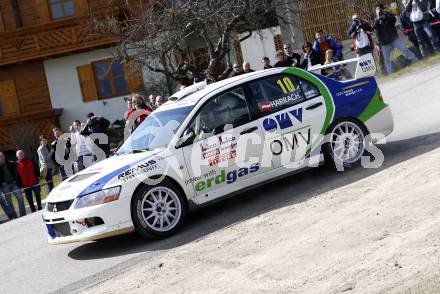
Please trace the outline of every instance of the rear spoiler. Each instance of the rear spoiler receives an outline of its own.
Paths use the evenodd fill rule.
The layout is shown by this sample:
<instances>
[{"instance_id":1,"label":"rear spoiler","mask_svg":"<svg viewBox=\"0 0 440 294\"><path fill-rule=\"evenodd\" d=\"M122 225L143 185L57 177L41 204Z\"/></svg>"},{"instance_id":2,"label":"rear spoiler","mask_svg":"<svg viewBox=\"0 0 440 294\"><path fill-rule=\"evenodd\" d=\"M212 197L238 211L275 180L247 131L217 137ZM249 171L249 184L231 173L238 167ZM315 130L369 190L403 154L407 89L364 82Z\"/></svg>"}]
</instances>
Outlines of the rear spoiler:
<instances>
[{"instance_id":1,"label":"rear spoiler","mask_svg":"<svg viewBox=\"0 0 440 294\"><path fill-rule=\"evenodd\" d=\"M376 65L372 54L370 53L360 57L341 61L324 65L316 65L308 68L307 70L315 73L320 74L322 69L331 68L337 66L348 65L346 64L356 63L355 75L354 79L358 79L368 77L374 76L376 72Z\"/></svg>"}]
</instances>

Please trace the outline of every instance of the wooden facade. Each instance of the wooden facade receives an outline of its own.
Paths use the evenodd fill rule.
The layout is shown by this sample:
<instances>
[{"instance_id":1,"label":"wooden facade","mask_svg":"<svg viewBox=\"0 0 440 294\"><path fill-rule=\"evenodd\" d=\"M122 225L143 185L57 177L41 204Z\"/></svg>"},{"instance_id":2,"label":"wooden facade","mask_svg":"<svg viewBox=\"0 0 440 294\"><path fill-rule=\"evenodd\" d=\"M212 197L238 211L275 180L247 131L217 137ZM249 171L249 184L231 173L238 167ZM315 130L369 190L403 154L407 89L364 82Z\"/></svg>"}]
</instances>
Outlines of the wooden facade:
<instances>
[{"instance_id":1,"label":"wooden facade","mask_svg":"<svg viewBox=\"0 0 440 294\"><path fill-rule=\"evenodd\" d=\"M109 7L109 0L63 0L58 3L67 3L71 6L53 7L48 0L19 0L15 6L12 0L0 0L0 151L14 150L27 147L38 143L38 134L51 135L53 127L57 125L62 109L52 109L51 101L43 61L44 59L92 49L111 46L116 43L116 39L93 34L90 29L90 19L118 13L118 9Z\"/></svg>"},{"instance_id":2,"label":"wooden facade","mask_svg":"<svg viewBox=\"0 0 440 294\"><path fill-rule=\"evenodd\" d=\"M354 13L360 14L371 22L374 15L376 0L334 0L330 1L314 0L299 0L300 19L302 28L304 35L304 39L310 41L314 39L315 32L318 30L322 30L336 39L341 41L347 39L347 31L352 21L351 18ZM397 0L385 0L380 2L389 5L394 2L398 4L401 2Z\"/></svg>"}]
</instances>

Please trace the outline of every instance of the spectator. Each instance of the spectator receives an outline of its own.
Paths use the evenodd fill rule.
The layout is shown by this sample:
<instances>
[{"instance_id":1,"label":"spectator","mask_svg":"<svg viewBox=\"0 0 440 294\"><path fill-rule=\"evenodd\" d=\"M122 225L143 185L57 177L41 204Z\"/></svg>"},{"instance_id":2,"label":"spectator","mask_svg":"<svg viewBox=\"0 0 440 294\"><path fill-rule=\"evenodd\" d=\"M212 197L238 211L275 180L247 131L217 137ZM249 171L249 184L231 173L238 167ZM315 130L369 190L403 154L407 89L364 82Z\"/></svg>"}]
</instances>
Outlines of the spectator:
<instances>
[{"instance_id":1,"label":"spectator","mask_svg":"<svg viewBox=\"0 0 440 294\"><path fill-rule=\"evenodd\" d=\"M211 73L207 72L209 73L206 73L205 78L206 83L209 84L216 82L216 80L215 76Z\"/></svg>"},{"instance_id":2,"label":"spectator","mask_svg":"<svg viewBox=\"0 0 440 294\"><path fill-rule=\"evenodd\" d=\"M343 59L342 53L342 49L341 45L336 42L333 38L329 36L324 34L323 30L319 30L315 35L315 39L313 44L312 49L315 53L317 55L317 59L319 64L324 64L325 62L326 53L328 49L332 49L335 53L335 57L339 60Z\"/></svg>"},{"instance_id":3,"label":"spectator","mask_svg":"<svg viewBox=\"0 0 440 294\"><path fill-rule=\"evenodd\" d=\"M423 57L429 56L428 45L425 40L424 35L426 33L430 43L435 51L438 53L440 52L440 44L437 35L433 31L430 25L429 21L432 16L430 9L430 0L403 0L403 2L405 9L410 15L410 19L412 23L414 28L415 34L418 40L420 50ZM383 10L383 4L382 7Z\"/></svg>"},{"instance_id":4,"label":"spectator","mask_svg":"<svg viewBox=\"0 0 440 294\"><path fill-rule=\"evenodd\" d=\"M159 96L156 97L156 107L158 107L164 104L165 102L165 101L164 97L159 95Z\"/></svg>"},{"instance_id":5,"label":"spectator","mask_svg":"<svg viewBox=\"0 0 440 294\"><path fill-rule=\"evenodd\" d=\"M291 60L287 58L283 51L279 50L277 50L275 58L276 58L276 62L274 65L275 68L280 67L287 67L291 66Z\"/></svg>"},{"instance_id":6,"label":"spectator","mask_svg":"<svg viewBox=\"0 0 440 294\"><path fill-rule=\"evenodd\" d=\"M409 50L412 50L418 58L422 58L421 52L420 52L418 40L416 35L415 34L414 28L409 16L409 14L406 10L402 10L400 17L401 27L403 31L404 35L406 35L413 46L414 47Z\"/></svg>"},{"instance_id":7,"label":"spectator","mask_svg":"<svg viewBox=\"0 0 440 294\"><path fill-rule=\"evenodd\" d=\"M10 219L16 218L17 216L12 200L12 195L14 195L18 203L20 216L26 215L26 211L23 198L21 189L19 188L20 183L17 171L17 167L16 163L6 161L4 153L0 152L0 186L1 192L3 192L5 196L5 200L1 194L0 197L0 204L8 217Z\"/></svg>"},{"instance_id":8,"label":"spectator","mask_svg":"<svg viewBox=\"0 0 440 294\"><path fill-rule=\"evenodd\" d=\"M53 175L54 165L54 164L52 160L52 151L48 143L47 137L43 135L40 135L39 139L40 143L40 145L37 150L38 158L39 158L40 170L40 176L44 178L45 178L48 187L48 191L51 192L54 187L52 175Z\"/></svg>"},{"instance_id":9,"label":"spectator","mask_svg":"<svg viewBox=\"0 0 440 294\"><path fill-rule=\"evenodd\" d=\"M243 64L243 73L247 73L254 72L253 68L252 70L250 64L248 61L247 62L246 60Z\"/></svg>"},{"instance_id":10,"label":"spectator","mask_svg":"<svg viewBox=\"0 0 440 294\"><path fill-rule=\"evenodd\" d=\"M368 22L362 19L360 15L356 14L352 16L352 24L348 31L348 36L353 38L353 46L352 44L353 51L355 51L358 57L368 54L373 52L374 47L373 40L371 36L374 30Z\"/></svg>"},{"instance_id":11,"label":"spectator","mask_svg":"<svg viewBox=\"0 0 440 294\"><path fill-rule=\"evenodd\" d=\"M393 49L397 49L401 51L407 58L413 62L419 61L418 60L414 53L405 46L402 41L398 36L397 30L395 26L396 21L396 17L390 13L384 10L383 4L377 4L376 7L376 17L374 27L376 31L377 36L383 55L386 70L386 74L392 73L391 52Z\"/></svg>"},{"instance_id":12,"label":"spectator","mask_svg":"<svg viewBox=\"0 0 440 294\"><path fill-rule=\"evenodd\" d=\"M67 179L67 175L65 167L66 166L65 161L68 161L70 159L71 143L71 139L66 137L60 128L56 127L52 129L55 140L51 144L51 150L53 151L52 156L52 160L54 163L55 167L59 169L60 174L63 180Z\"/></svg>"},{"instance_id":13,"label":"spectator","mask_svg":"<svg viewBox=\"0 0 440 294\"><path fill-rule=\"evenodd\" d=\"M319 63L318 60L317 54L312 50L312 45L310 42L306 42L302 47L303 53L303 57L302 55L303 60L301 64L300 65L301 68L306 69L307 69Z\"/></svg>"},{"instance_id":14,"label":"spectator","mask_svg":"<svg viewBox=\"0 0 440 294\"><path fill-rule=\"evenodd\" d=\"M92 149L91 142L88 142L88 138L84 137L86 136L81 135L81 131L82 127L81 123L79 120L75 120L72 125L72 141L75 147L75 149L77 157L77 172L79 172L85 169L86 167L85 163L85 159L92 156L92 153L90 149Z\"/></svg>"},{"instance_id":15,"label":"spectator","mask_svg":"<svg viewBox=\"0 0 440 294\"><path fill-rule=\"evenodd\" d=\"M17 165L17 172L20 179L21 186L24 190L26 198L28 202L32 212L36 211L34 204L33 195L34 192L37 203L37 209L40 210L42 209L41 200L41 191L38 180L39 174L39 170L36 164L31 160L26 158L24 151L18 150L16 154L18 160Z\"/></svg>"},{"instance_id":16,"label":"spectator","mask_svg":"<svg viewBox=\"0 0 440 294\"><path fill-rule=\"evenodd\" d=\"M243 70L241 66L242 65L240 65L236 63L234 63L232 68L233 72L231 76L232 77L238 76L243 74Z\"/></svg>"},{"instance_id":17,"label":"spectator","mask_svg":"<svg viewBox=\"0 0 440 294\"><path fill-rule=\"evenodd\" d=\"M341 80L342 76L342 73L341 66L336 66L332 67L324 69L324 74L329 77L336 80ZM334 52L332 49L328 49L326 53L326 59L324 64L326 65L329 64L336 62L338 62L338 59L334 56Z\"/></svg>"},{"instance_id":18,"label":"spectator","mask_svg":"<svg viewBox=\"0 0 440 294\"><path fill-rule=\"evenodd\" d=\"M300 63L301 57L300 55L292 51L291 45L289 43L285 43L283 46L285 57L286 55L286 61L289 65L287 66L298 67L299 67Z\"/></svg>"},{"instance_id":19,"label":"spectator","mask_svg":"<svg viewBox=\"0 0 440 294\"><path fill-rule=\"evenodd\" d=\"M133 119L134 121L134 125L133 130L137 128L148 116L152 111L152 109L148 106L146 104L143 97L141 95L137 94L135 95L134 95L132 99L135 110ZM156 99L156 104L159 99L160 95Z\"/></svg>"},{"instance_id":20,"label":"spectator","mask_svg":"<svg viewBox=\"0 0 440 294\"><path fill-rule=\"evenodd\" d=\"M95 148L98 148L104 152L105 158L109 156L110 151L108 139L108 136L105 135L105 131L107 130L110 125L109 121L103 117L95 116L92 112L87 115L87 123L81 128L80 134L86 137L93 136L93 146L92 150L93 158L93 163L104 158L98 158L98 152L100 151Z\"/></svg>"},{"instance_id":21,"label":"spectator","mask_svg":"<svg viewBox=\"0 0 440 294\"><path fill-rule=\"evenodd\" d=\"M267 57L263 57L261 62L263 65L263 69L269 69L273 67L270 64L270 59Z\"/></svg>"},{"instance_id":22,"label":"spectator","mask_svg":"<svg viewBox=\"0 0 440 294\"><path fill-rule=\"evenodd\" d=\"M127 100L127 110L124 116L125 120L127 121L135 109L133 105L132 99L128 99L130 100Z\"/></svg>"}]
</instances>

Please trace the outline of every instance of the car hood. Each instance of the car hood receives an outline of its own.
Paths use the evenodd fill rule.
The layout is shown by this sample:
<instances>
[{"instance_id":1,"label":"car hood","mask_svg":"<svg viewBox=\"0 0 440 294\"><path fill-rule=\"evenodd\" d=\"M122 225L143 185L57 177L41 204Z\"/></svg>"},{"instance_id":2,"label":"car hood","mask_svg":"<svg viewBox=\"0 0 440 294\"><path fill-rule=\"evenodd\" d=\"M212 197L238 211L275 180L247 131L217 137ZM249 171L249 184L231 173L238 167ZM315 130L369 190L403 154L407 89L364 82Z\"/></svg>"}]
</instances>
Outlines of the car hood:
<instances>
[{"instance_id":1,"label":"car hood","mask_svg":"<svg viewBox=\"0 0 440 294\"><path fill-rule=\"evenodd\" d=\"M53 189L47 198L46 202L57 202L69 200L101 190L109 181L131 167L139 164L160 153L160 151L148 151L140 153L123 155L119 156L114 156L99 162L80 172L70 177Z\"/></svg>"}]
</instances>

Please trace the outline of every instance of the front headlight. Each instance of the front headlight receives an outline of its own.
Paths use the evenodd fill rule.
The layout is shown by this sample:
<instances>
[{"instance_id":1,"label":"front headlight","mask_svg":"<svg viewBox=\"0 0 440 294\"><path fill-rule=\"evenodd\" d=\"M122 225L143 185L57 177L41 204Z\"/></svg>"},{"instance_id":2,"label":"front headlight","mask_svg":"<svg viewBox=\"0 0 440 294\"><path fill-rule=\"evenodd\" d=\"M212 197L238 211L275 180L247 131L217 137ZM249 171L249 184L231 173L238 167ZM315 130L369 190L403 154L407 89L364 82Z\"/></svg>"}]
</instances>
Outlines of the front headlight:
<instances>
[{"instance_id":1,"label":"front headlight","mask_svg":"<svg viewBox=\"0 0 440 294\"><path fill-rule=\"evenodd\" d=\"M119 186L107 189L106 189L90 194L80 197L75 206L75 208L80 208L92 206L110 202L113 201L118 200L121 188L122 187Z\"/></svg>"}]
</instances>

